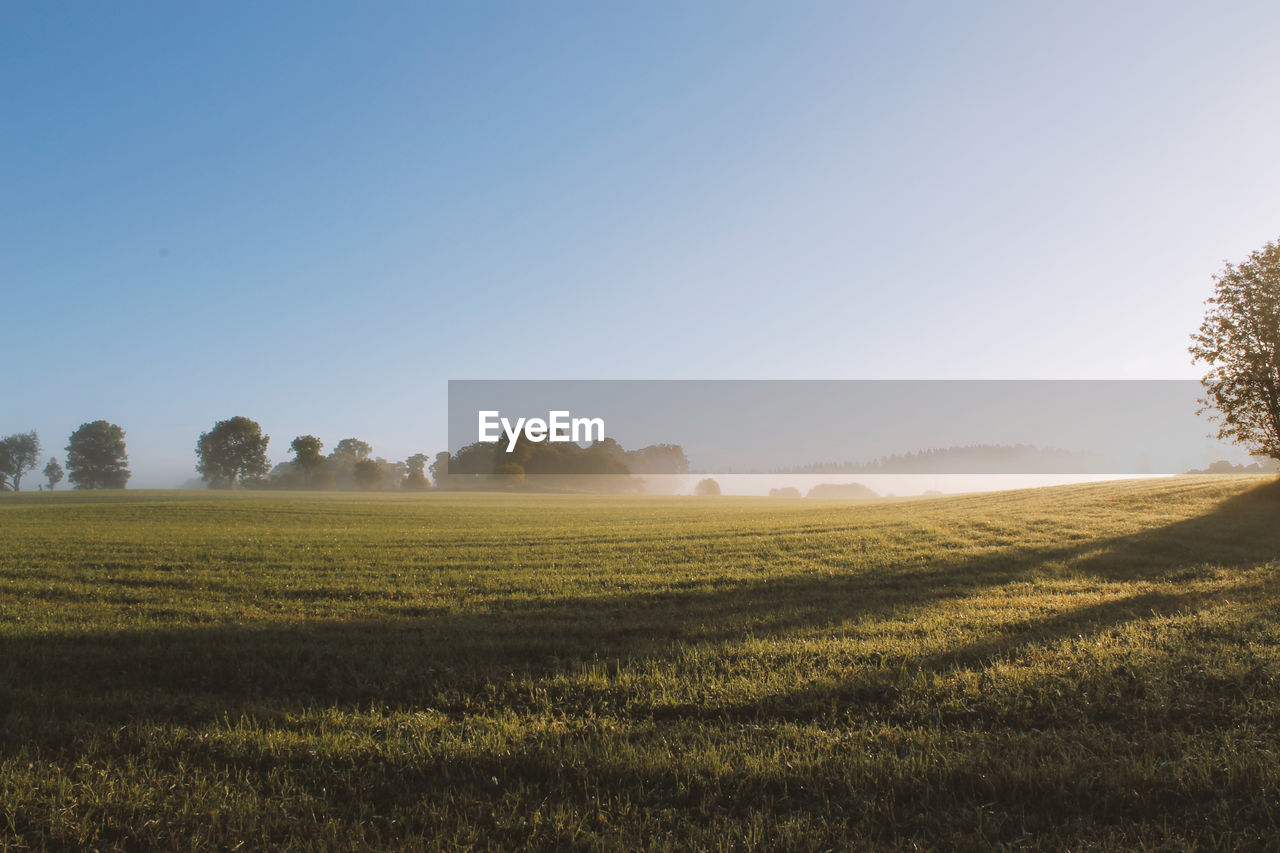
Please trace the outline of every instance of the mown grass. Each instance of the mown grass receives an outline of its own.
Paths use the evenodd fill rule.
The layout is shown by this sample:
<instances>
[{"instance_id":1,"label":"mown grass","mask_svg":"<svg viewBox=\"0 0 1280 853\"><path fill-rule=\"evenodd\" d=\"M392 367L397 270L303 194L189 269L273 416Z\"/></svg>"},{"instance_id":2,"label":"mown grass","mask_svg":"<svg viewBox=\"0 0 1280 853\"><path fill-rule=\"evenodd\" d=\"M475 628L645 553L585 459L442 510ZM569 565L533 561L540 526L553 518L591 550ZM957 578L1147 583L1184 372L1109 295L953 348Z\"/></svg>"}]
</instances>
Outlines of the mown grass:
<instances>
[{"instance_id":1,"label":"mown grass","mask_svg":"<svg viewBox=\"0 0 1280 853\"><path fill-rule=\"evenodd\" d=\"M1261 479L1208 477L1095 485L911 502L849 504L782 500L470 495L280 495L141 492L8 495L0 499L0 845L16 848L847 849L1272 849L1280 815L1280 487Z\"/></svg>"}]
</instances>

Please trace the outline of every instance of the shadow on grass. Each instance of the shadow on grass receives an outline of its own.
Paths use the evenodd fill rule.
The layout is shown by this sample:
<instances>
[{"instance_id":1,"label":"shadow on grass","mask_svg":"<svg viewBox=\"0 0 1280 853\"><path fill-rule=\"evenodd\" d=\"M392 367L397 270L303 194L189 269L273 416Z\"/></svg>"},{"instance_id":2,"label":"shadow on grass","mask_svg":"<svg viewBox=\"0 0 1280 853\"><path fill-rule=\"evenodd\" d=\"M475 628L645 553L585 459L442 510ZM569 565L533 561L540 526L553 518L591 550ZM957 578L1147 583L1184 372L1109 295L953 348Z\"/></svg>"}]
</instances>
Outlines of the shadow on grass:
<instances>
[{"instance_id":1,"label":"shadow on grass","mask_svg":"<svg viewBox=\"0 0 1280 853\"><path fill-rule=\"evenodd\" d=\"M1007 549L974 559L941 559L927 566L880 573L813 574L714 589L533 601L475 614L411 609L392 619L8 638L0 640L0 750L33 743L52 748L70 746L84 734L130 723L197 724L230 715L270 716L310 708L430 708L461 715L504 707L503 685L519 680L544 682L592 663L611 671L636 660L669 658L690 644L773 637L840 626L849 620L880 618L973 595L981 590L1036 577L1050 563L1102 579L1169 581L1170 589L1027 620L912 664L931 669L976 665L1032 644L1113 627L1129 620L1195 606L1199 594L1175 588L1179 580L1197 580L1216 565L1247 569L1280 558L1280 482L1229 499L1208 515L1122 537L1034 549ZM804 687L796 693L741 707L649 709L653 715L802 719L832 697Z\"/></svg>"}]
</instances>

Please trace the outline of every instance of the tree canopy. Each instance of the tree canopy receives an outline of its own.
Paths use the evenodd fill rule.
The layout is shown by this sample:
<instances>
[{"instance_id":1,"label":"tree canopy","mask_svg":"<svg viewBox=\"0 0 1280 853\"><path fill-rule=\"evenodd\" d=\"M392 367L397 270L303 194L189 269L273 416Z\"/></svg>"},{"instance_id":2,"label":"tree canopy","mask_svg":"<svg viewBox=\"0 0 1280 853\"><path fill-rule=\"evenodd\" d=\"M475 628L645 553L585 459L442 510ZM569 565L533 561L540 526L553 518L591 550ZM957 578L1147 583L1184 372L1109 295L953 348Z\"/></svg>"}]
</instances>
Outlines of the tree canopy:
<instances>
[{"instance_id":1,"label":"tree canopy","mask_svg":"<svg viewBox=\"0 0 1280 853\"><path fill-rule=\"evenodd\" d=\"M1214 278L1214 293L1207 301L1206 316L1189 349L1195 363L1207 363L1209 371L1202 381L1206 393L1201 402L1218 426L1218 439L1238 442L1254 454L1280 460L1280 243L1270 242L1237 266L1229 263Z\"/></svg>"},{"instance_id":2,"label":"tree canopy","mask_svg":"<svg viewBox=\"0 0 1280 853\"><path fill-rule=\"evenodd\" d=\"M22 477L37 466L40 449L38 434L34 431L10 435L0 440L0 489L11 489L19 492Z\"/></svg>"},{"instance_id":3,"label":"tree canopy","mask_svg":"<svg viewBox=\"0 0 1280 853\"><path fill-rule=\"evenodd\" d=\"M269 437L262 434L260 424L246 417L238 416L217 423L209 432L200 435L196 448L198 458L197 471L211 488L232 488L263 477L270 468L266 453Z\"/></svg>"},{"instance_id":4,"label":"tree canopy","mask_svg":"<svg viewBox=\"0 0 1280 853\"><path fill-rule=\"evenodd\" d=\"M359 488L366 490L376 489L381 485L385 476L385 472L382 464L375 460L369 459L361 459L354 465L354 479Z\"/></svg>"},{"instance_id":5,"label":"tree canopy","mask_svg":"<svg viewBox=\"0 0 1280 853\"><path fill-rule=\"evenodd\" d=\"M368 443L353 437L340 440L335 446L332 455L337 456L352 456L359 461L368 458L372 453L372 448Z\"/></svg>"},{"instance_id":6,"label":"tree canopy","mask_svg":"<svg viewBox=\"0 0 1280 853\"><path fill-rule=\"evenodd\" d=\"M297 436L292 442L290 446L295 455L294 467L302 472L305 484L309 487L313 484L313 476L325 465L325 458L321 452L324 445L320 439L312 435Z\"/></svg>"},{"instance_id":7,"label":"tree canopy","mask_svg":"<svg viewBox=\"0 0 1280 853\"><path fill-rule=\"evenodd\" d=\"M454 454L439 454L430 469L437 487L464 488L510 487L517 485L544 488L563 488L580 491L622 492L643 490L643 475L677 474L687 472L688 462L680 445L653 445L629 452L612 438L605 438L584 447L575 443L543 443L519 442L509 454L505 435L496 442L476 442L462 447Z\"/></svg>"},{"instance_id":8,"label":"tree canopy","mask_svg":"<svg viewBox=\"0 0 1280 853\"><path fill-rule=\"evenodd\" d=\"M124 488L130 476L123 428L102 419L92 422L83 424L71 435L67 447L66 465L68 481L77 489L113 489Z\"/></svg>"},{"instance_id":9,"label":"tree canopy","mask_svg":"<svg viewBox=\"0 0 1280 853\"><path fill-rule=\"evenodd\" d=\"M58 462L56 458L51 457L44 468L43 473L46 478L48 486L51 491L55 489L56 485L64 478L64 472L62 467Z\"/></svg>"},{"instance_id":10,"label":"tree canopy","mask_svg":"<svg viewBox=\"0 0 1280 853\"><path fill-rule=\"evenodd\" d=\"M407 473L402 483L402 488L414 490L424 490L431 487L426 472L430 459L426 454L418 453L410 456L406 461Z\"/></svg>"}]
</instances>

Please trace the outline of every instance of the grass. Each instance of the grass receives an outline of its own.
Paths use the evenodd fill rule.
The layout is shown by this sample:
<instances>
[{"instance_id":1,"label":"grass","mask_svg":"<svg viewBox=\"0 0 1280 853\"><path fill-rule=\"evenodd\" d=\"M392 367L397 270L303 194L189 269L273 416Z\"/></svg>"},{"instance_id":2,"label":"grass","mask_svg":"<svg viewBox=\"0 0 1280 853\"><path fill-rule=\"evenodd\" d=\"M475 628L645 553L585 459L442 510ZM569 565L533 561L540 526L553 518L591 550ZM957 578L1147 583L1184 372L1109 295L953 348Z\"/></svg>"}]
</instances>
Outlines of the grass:
<instances>
[{"instance_id":1,"label":"grass","mask_svg":"<svg viewBox=\"0 0 1280 853\"><path fill-rule=\"evenodd\" d=\"M290 495L141 492L4 495L0 502L0 848L131 849L939 849L1269 849L1280 820L1280 485L1256 478L1204 477L1069 487L909 502L472 495Z\"/></svg>"}]
</instances>

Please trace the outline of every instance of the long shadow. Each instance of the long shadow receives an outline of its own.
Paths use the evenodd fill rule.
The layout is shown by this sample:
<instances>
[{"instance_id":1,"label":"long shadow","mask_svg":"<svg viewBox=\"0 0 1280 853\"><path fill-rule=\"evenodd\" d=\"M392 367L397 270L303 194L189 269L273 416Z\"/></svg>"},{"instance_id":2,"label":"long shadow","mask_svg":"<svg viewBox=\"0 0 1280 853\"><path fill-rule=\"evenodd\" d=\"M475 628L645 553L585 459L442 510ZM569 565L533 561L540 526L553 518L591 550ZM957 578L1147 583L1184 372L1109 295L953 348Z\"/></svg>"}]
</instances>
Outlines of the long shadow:
<instances>
[{"instance_id":1,"label":"long shadow","mask_svg":"<svg viewBox=\"0 0 1280 853\"><path fill-rule=\"evenodd\" d=\"M1126 536L1030 549L1005 550L974 558L940 558L926 566L891 571L803 575L720 588L512 603L483 613L408 608L388 619L259 626L208 627L97 634L0 638L0 752L31 744L54 749L71 747L84 737L130 723L198 723L243 714L268 717L310 708L431 708L456 715L491 710L509 700L501 686L517 680L547 682L591 663L611 670L637 660L670 658L689 644L773 637L839 626L848 620L882 617L973 595L979 591L1034 577L1050 564L1107 580L1195 580L1218 564L1245 570L1280 558L1280 486L1278 482L1232 498L1207 515ZM981 637L917 664L937 668L982 662L1026 644L1114 625L1148 612L1194 606L1195 594L1172 589L1142 598L1027 621L1024 632ZM817 704L797 694L715 715L783 716ZM698 717L700 708L653 710Z\"/></svg>"}]
</instances>

